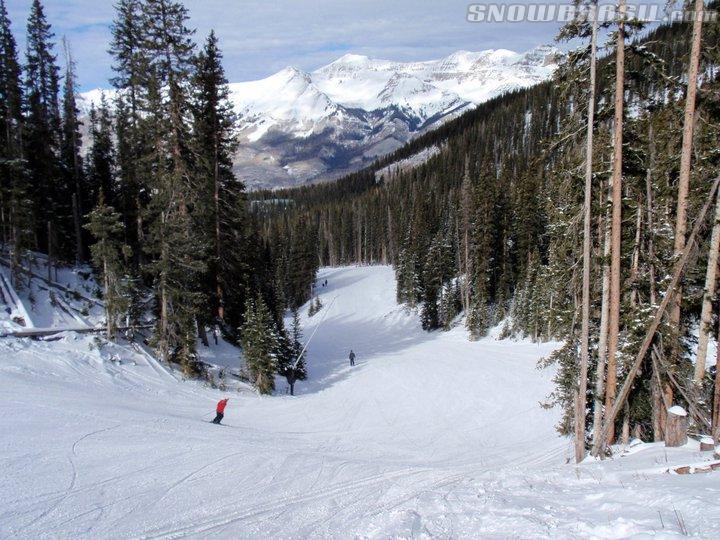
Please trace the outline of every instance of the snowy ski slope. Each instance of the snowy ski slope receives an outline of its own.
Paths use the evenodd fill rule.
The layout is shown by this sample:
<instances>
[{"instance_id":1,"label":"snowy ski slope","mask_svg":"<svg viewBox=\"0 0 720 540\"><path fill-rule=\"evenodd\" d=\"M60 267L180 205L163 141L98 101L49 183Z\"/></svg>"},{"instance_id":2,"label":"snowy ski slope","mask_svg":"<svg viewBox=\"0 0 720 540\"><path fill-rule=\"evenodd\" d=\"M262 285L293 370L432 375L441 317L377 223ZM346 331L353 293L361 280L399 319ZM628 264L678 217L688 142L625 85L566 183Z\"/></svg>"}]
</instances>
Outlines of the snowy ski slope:
<instances>
[{"instance_id":1,"label":"snowy ski slope","mask_svg":"<svg viewBox=\"0 0 720 540\"><path fill-rule=\"evenodd\" d=\"M226 394L179 378L144 353L122 343L97 348L92 337L68 334L55 342L0 338L0 460L0 538L672 538L687 533L700 538L720 537L720 473L679 476L664 473L670 465L708 460L694 446L668 451L656 445L638 445L630 455L609 462L567 466L572 449L553 430L559 414L539 406L551 389L552 372L536 370L536 361L558 345L486 339L471 344L461 329L427 334L420 330L416 315L396 305L393 273L390 267L322 269L317 289L326 308L310 320L303 309L304 334L308 337L335 296L336 300L309 348L310 381L297 383L298 397L283 396L285 382L278 380L278 396L260 397L247 388L231 393L224 426L209 424L215 402ZM351 369L346 358L351 347L357 354L357 365Z\"/></svg>"}]
</instances>

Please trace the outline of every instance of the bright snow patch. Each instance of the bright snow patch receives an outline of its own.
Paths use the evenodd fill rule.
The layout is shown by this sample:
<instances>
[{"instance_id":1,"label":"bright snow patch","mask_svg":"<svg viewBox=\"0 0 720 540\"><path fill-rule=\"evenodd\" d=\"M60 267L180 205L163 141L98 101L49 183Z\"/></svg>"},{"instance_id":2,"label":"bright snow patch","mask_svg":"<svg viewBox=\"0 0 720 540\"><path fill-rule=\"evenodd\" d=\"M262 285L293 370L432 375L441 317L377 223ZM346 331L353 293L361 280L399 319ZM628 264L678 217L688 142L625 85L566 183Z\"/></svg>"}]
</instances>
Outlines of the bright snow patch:
<instances>
[{"instance_id":1,"label":"bright snow patch","mask_svg":"<svg viewBox=\"0 0 720 540\"><path fill-rule=\"evenodd\" d=\"M677 416L687 416L687 412L683 407L679 406L676 405L676 406L669 407L668 412Z\"/></svg>"}]
</instances>

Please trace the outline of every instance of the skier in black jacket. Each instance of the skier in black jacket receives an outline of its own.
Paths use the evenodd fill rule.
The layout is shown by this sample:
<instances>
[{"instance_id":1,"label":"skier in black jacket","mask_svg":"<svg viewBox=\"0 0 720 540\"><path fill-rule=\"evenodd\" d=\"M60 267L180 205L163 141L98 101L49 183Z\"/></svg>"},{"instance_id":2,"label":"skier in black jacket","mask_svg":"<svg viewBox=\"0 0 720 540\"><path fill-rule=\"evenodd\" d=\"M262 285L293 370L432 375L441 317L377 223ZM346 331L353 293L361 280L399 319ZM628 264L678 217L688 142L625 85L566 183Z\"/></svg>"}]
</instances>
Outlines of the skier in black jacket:
<instances>
[{"instance_id":1,"label":"skier in black jacket","mask_svg":"<svg viewBox=\"0 0 720 540\"><path fill-rule=\"evenodd\" d=\"M356 357L355 353L351 350L349 355L350 365L350 366L354 366L355 364L355 357Z\"/></svg>"}]
</instances>

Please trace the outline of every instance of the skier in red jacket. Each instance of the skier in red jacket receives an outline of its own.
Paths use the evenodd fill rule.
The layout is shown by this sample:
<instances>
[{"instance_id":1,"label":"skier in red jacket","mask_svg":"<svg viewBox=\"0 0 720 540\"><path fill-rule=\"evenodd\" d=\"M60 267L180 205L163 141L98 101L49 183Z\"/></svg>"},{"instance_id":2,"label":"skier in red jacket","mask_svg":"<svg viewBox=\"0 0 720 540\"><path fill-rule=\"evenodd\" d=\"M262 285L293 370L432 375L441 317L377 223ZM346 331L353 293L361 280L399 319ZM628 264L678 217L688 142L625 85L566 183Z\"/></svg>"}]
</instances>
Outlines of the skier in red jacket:
<instances>
[{"instance_id":1,"label":"skier in red jacket","mask_svg":"<svg viewBox=\"0 0 720 540\"><path fill-rule=\"evenodd\" d=\"M219 401L216 408L216 413L217 413L215 418L212 422L215 424L220 424L224 416L224 411L228 402L229 398L226 398Z\"/></svg>"}]
</instances>

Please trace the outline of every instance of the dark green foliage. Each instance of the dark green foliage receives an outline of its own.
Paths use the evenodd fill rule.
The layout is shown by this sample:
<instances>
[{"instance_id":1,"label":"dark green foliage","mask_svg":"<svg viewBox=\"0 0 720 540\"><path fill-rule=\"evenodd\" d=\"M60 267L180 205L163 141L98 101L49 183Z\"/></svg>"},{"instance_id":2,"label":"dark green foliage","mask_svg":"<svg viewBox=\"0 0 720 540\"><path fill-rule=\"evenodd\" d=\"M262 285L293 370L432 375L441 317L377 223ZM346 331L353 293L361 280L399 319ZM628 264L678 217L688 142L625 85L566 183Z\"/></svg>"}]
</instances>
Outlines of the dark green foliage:
<instances>
[{"instance_id":1,"label":"dark green foliage","mask_svg":"<svg viewBox=\"0 0 720 540\"><path fill-rule=\"evenodd\" d=\"M196 211L198 218L197 224L205 244L210 246L206 275L202 278L207 287L205 293L210 310L207 314L210 323L216 320L228 323L226 327L238 327L242 322L242 309L250 284L250 267L246 258L249 231L244 184L232 173L232 156L237 144L233 133L235 118L229 98L229 91L221 62L222 58L215 33L211 32L203 49L196 60L196 69L193 79L194 93L191 104L193 119L192 149L194 158L194 168L200 188Z\"/></svg>"},{"instance_id":2,"label":"dark green foliage","mask_svg":"<svg viewBox=\"0 0 720 540\"><path fill-rule=\"evenodd\" d=\"M577 341L571 340L548 357L540 361L538 368L545 368L551 365L556 365L556 375L552 378L556 389L549 395L547 406L559 406L563 412L562 418L557 427L558 432L563 435L570 435L573 431L575 390L578 373L578 362L579 350Z\"/></svg>"},{"instance_id":3,"label":"dark green foliage","mask_svg":"<svg viewBox=\"0 0 720 540\"><path fill-rule=\"evenodd\" d=\"M279 339L277 328L269 310L261 296L247 299L243 326L241 330L241 340L245 362L251 381L261 394L271 394L275 387L274 375L277 370L277 354Z\"/></svg>"},{"instance_id":4,"label":"dark green foliage","mask_svg":"<svg viewBox=\"0 0 720 540\"><path fill-rule=\"evenodd\" d=\"M76 85L75 64L71 55L68 43L63 39L66 65L64 77L62 100L62 116L60 157L62 176L62 183L58 194L61 198L57 200L54 219L57 239L53 239L53 245L62 252L70 252L71 246L75 248L76 262L81 262L84 258L81 223L83 208L82 202L83 172L83 161L81 155L81 140L79 113L76 102Z\"/></svg>"},{"instance_id":5,"label":"dark green foliage","mask_svg":"<svg viewBox=\"0 0 720 540\"><path fill-rule=\"evenodd\" d=\"M30 190L29 173L23 152L22 135L24 121L23 112L23 98L20 67L15 39L12 32L4 0L0 0L0 203L2 222L2 240L4 245L12 245L12 275L15 286L19 287L21 283L19 274L20 264L26 250L33 246L35 229L34 208Z\"/></svg>"},{"instance_id":6,"label":"dark green foliage","mask_svg":"<svg viewBox=\"0 0 720 540\"><path fill-rule=\"evenodd\" d=\"M91 248L91 255L93 264L98 270L100 279L103 285L103 298L105 306L108 334L109 339L114 339L115 330L121 318L127 314L131 304L129 279L126 274L127 262L131 254L129 247L123 244L123 226L120 216L113 208L105 203L102 189L98 196L98 202L95 208L87 217L87 223L85 227L92 235L94 242Z\"/></svg>"},{"instance_id":7,"label":"dark green foliage","mask_svg":"<svg viewBox=\"0 0 720 540\"><path fill-rule=\"evenodd\" d=\"M61 170L60 147L62 138L59 102L59 70L54 52L53 35L40 0L33 0L27 26L27 46L25 72L24 128L23 133L24 154L28 171L27 196L32 200L35 230L34 237L38 240L34 248L46 249L48 244L46 223L51 220L64 233L69 227L66 221L68 217L67 198L68 188Z\"/></svg>"},{"instance_id":8,"label":"dark green foliage","mask_svg":"<svg viewBox=\"0 0 720 540\"><path fill-rule=\"evenodd\" d=\"M278 344L277 361L278 365L277 370L278 374L285 377L288 383L291 395L294 395L294 386L297 380L306 380L307 376L306 360L307 354L307 350L303 352L302 335L299 312L297 309L292 309L292 324L289 332L282 329Z\"/></svg>"},{"instance_id":9,"label":"dark green foliage","mask_svg":"<svg viewBox=\"0 0 720 540\"><path fill-rule=\"evenodd\" d=\"M99 108L92 107L89 114L90 136L90 148L86 159L85 186L83 202L93 204L99 200L99 192L103 193L106 203L111 206L115 206L122 198L116 185L115 149L113 143L113 125L108 103L104 95L102 95Z\"/></svg>"}]
</instances>

